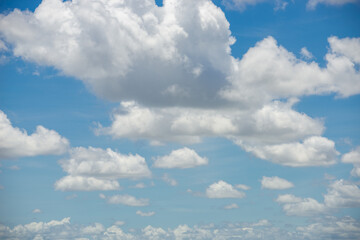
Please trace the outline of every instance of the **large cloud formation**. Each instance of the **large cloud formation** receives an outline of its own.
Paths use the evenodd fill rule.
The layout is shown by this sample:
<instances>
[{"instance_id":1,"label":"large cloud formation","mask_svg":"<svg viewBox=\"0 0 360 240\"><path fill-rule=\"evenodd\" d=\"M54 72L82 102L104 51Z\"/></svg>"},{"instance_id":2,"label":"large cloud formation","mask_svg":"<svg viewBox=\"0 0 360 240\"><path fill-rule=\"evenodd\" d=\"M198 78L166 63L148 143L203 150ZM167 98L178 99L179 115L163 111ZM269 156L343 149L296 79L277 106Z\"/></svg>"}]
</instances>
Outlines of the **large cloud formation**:
<instances>
[{"instance_id":1,"label":"large cloud formation","mask_svg":"<svg viewBox=\"0 0 360 240\"><path fill-rule=\"evenodd\" d=\"M360 38L340 38L333 36L328 39L329 45L325 68L314 62L304 61L283 47L271 36L259 41L240 58L231 56L231 46L235 41L229 29L229 24L222 10L209 0L166 0L160 8L152 0L138 1L102 0L89 2L84 0L74 1L44 0L34 13L16 10L0 17L0 30L2 38L14 55L41 65L54 67L65 74L80 79L98 96L121 102L121 106L113 113L111 126L98 128L97 134L111 135L115 138L146 139L155 144L171 141L183 143L198 143L205 137L226 137L257 157L291 167L314 166L326 166L336 163L338 154L334 142L321 136L324 130L324 122L293 110L298 98L308 95L320 95L333 93L339 97L346 97L360 93L359 53L360 47Z\"/></svg>"}]
</instances>

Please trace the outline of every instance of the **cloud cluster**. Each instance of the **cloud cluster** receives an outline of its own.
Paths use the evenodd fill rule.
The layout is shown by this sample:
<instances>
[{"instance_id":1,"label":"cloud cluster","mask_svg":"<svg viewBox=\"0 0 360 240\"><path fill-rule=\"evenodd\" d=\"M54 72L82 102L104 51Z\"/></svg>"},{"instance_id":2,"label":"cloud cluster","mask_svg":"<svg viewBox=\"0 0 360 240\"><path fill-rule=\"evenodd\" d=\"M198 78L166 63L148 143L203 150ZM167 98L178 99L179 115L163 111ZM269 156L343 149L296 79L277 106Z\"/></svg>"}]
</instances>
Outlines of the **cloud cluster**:
<instances>
[{"instance_id":1,"label":"cloud cluster","mask_svg":"<svg viewBox=\"0 0 360 240\"><path fill-rule=\"evenodd\" d=\"M0 159L8 159L13 158L33 156L42 155L57 155L65 153L68 149L69 145L69 141L65 138L59 135L56 131L47 129L42 126L37 126L36 131L29 136L26 131L12 126L12 125L6 114L0 110Z\"/></svg>"},{"instance_id":2,"label":"cloud cluster","mask_svg":"<svg viewBox=\"0 0 360 240\"><path fill-rule=\"evenodd\" d=\"M201 157L193 150L185 147L185 148L174 150L168 155L159 157L156 158L154 162L154 167L161 168L181 168L179 169L191 168L203 165L207 165L208 163L208 159L203 157Z\"/></svg>"},{"instance_id":3,"label":"cloud cluster","mask_svg":"<svg viewBox=\"0 0 360 240\"><path fill-rule=\"evenodd\" d=\"M62 178L55 183L55 189L65 191L83 191L106 190L115 190L120 188L117 179L125 178L136 179L150 177L151 173L144 158L138 155L123 155L108 148L106 150L99 148L88 147L90 148L77 147L70 150L70 158L61 160L59 162L64 171L68 173L69 175Z\"/></svg>"},{"instance_id":4,"label":"cloud cluster","mask_svg":"<svg viewBox=\"0 0 360 240\"><path fill-rule=\"evenodd\" d=\"M121 101L121 106L113 113L111 126L98 128L97 134L111 135L115 138L146 139L155 144L171 141L183 143L198 143L205 137L224 137L230 139L247 151L254 153L258 157L288 166L314 166L335 164L337 153L332 141L321 137L324 127L322 121L310 117L293 109L296 99L303 96L334 93L341 98L360 93L360 75L358 70L360 42L359 38L329 38L329 50L325 57L326 67L320 67L318 63L303 61L280 45L270 36L260 41L239 59L231 55L230 47L235 41L229 29L229 25L222 10L209 0L201 0L194 2L187 0L166 0L161 8L153 1L147 0L140 3L131 1L100 1L89 3L83 0L77 1L44 0L34 13L16 10L0 17L0 31L6 44L10 46L15 55L41 65L52 66L66 74L80 79L98 95L111 100ZM251 4L259 1L235 1L241 4Z\"/></svg>"},{"instance_id":5,"label":"cloud cluster","mask_svg":"<svg viewBox=\"0 0 360 240\"><path fill-rule=\"evenodd\" d=\"M360 207L360 190L358 186L354 184L345 181L341 179L336 181L329 185L327 192L324 196L324 202L320 203L316 200L312 198L300 198L290 194L279 195L276 201L283 205L283 209L287 215L306 216L310 216L329 213L330 211L335 210L341 208L355 208Z\"/></svg>"},{"instance_id":6,"label":"cloud cluster","mask_svg":"<svg viewBox=\"0 0 360 240\"><path fill-rule=\"evenodd\" d=\"M263 188L275 190L279 190L288 189L294 187L294 184L290 182L285 179L280 178L276 176L272 177L268 177L264 176L263 177L261 181L261 187Z\"/></svg>"},{"instance_id":7,"label":"cloud cluster","mask_svg":"<svg viewBox=\"0 0 360 240\"><path fill-rule=\"evenodd\" d=\"M106 227L99 223L83 226L70 223L70 218L65 218L59 222L55 220L48 222L33 222L28 224L16 226L12 228L4 225L0 225L0 236L6 239L22 239L26 240L41 239L94 239L113 240L117 239L128 240L135 240L139 239L146 240L164 240L193 239L205 240L210 239L220 240L221 239L239 239L250 240L257 239L261 240L272 239L284 240L288 239L299 240L351 239L358 239L360 236L360 223L353 218L349 217L338 218L334 217L319 218L316 222L303 226L299 226L293 230L273 226L269 220L263 219L257 222L247 223L227 223L220 226L214 224L190 226L186 225L180 225L173 228L165 229L149 225L139 230L134 230L126 232L116 223L108 227Z\"/></svg>"},{"instance_id":8,"label":"cloud cluster","mask_svg":"<svg viewBox=\"0 0 360 240\"><path fill-rule=\"evenodd\" d=\"M121 107L112 116L113 122L110 127L98 127L97 134L111 135L116 138L147 139L154 143L173 141L184 143L198 143L205 137L215 137L219 136L227 138L233 141L245 150L254 154L258 157L280 164L296 167L301 166L309 166L330 165L335 163L338 155L334 142L326 138L312 135L320 135L324 129L323 124L320 120L311 118L305 114L294 111L290 108L297 101L293 100L288 102L274 102L254 111L239 109L226 108L214 110L210 109L174 108L148 108L132 102L122 102ZM166 159L175 159L175 155L187 152L188 156L190 152L183 149L168 155ZM192 161L201 161L195 159L189 156ZM296 142L304 138L303 142Z\"/></svg>"},{"instance_id":9,"label":"cloud cluster","mask_svg":"<svg viewBox=\"0 0 360 240\"><path fill-rule=\"evenodd\" d=\"M209 198L241 198L245 197L245 193L244 193L240 191L236 190L236 188L230 184L224 181L221 180L217 182L210 185L206 190L206 196Z\"/></svg>"}]
</instances>

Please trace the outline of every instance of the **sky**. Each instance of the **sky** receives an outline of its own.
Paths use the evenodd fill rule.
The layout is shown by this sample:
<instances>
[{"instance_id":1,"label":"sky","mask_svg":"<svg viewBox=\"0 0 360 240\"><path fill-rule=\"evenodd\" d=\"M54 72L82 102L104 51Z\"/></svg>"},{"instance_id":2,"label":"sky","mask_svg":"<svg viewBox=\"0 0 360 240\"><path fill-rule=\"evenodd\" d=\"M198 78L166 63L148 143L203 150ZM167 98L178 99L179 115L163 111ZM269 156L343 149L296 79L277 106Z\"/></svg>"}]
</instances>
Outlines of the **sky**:
<instances>
[{"instance_id":1,"label":"sky","mask_svg":"<svg viewBox=\"0 0 360 240\"><path fill-rule=\"evenodd\" d=\"M150 239L290 239L294 240L343 239L360 239L360 2L355 0L119 0L33 0L0 0L0 239Z\"/></svg>"}]
</instances>

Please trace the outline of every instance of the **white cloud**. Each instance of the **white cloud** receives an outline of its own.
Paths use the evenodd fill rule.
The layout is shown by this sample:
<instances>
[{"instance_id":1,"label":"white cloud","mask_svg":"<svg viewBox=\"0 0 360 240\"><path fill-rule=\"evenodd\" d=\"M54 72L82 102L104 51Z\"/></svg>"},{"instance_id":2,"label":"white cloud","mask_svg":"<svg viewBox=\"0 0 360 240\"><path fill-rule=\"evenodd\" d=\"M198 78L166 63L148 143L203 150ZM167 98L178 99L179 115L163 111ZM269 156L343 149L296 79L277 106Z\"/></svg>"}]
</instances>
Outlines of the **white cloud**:
<instances>
[{"instance_id":1,"label":"white cloud","mask_svg":"<svg viewBox=\"0 0 360 240\"><path fill-rule=\"evenodd\" d=\"M250 103L267 103L271 100L313 94L325 94L333 92L344 97L360 93L359 74L353 62L356 53L349 51L337 51L339 45L352 41L352 45L346 45L346 49L359 48L356 38L339 39L334 45L333 38L329 38L330 46L329 52L326 56L327 66L321 69L316 62L308 63L300 60L284 48L278 45L274 38L269 37L259 42L240 59L236 59L232 56L230 47L234 42L224 13L209 0L199 0L191 4L185 0L166 0L163 7L157 7L154 1L146 1L141 5L126 1L116 3L105 1L90 4L83 0L74 2L47 0L41 3L34 13L16 10L1 17L0 30L5 41L13 46L13 54L42 65L52 66L66 74L80 79L98 95L114 100L132 100L150 106L224 106L225 100L219 97L219 89L225 99L238 101L237 106L246 106ZM225 4L242 6L259 3L264 0L224 0ZM358 0L321 0L327 3L338 3L353 2ZM275 0L275 8L283 9L287 1ZM94 25L93 16L97 16L98 20Z\"/></svg>"},{"instance_id":2,"label":"white cloud","mask_svg":"<svg viewBox=\"0 0 360 240\"><path fill-rule=\"evenodd\" d=\"M317 6L318 4L322 4L335 6L339 6L350 3L357 3L360 1L358 0L308 0L307 7L307 9L312 10L314 10Z\"/></svg>"},{"instance_id":3,"label":"white cloud","mask_svg":"<svg viewBox=\"0 0 360 240\"><path fill-rule=\"evenodd\" d=\"M241 198L245 197L245 193L239 191L235 189L232 185L227 183L224 181L221 180L217 182L210 185L206 190L206 196L209 198Z\"/></svg>"},{"instance_id":4,"label":"white cloud","mask_svg":"<svg viewBox=\"0 0 360 240\"><path fill-rule=\"evenodd\" d=\"M139 210L136 212L136 214L141 216L144 217L149 217L155 215L155 212L151 211L152 212L143 212Z\"/></svg>"},{"instance_id":5,"label":"white cloud","mask_svg":"<svg viewBox=\"0 0 360 240\"><path fill-rule=\"evenodd\" d=\"M168 184L172 186L176 186L178 184L176 180L172 178L167 174L166 173L162 176L162 180Z\"/></svg>"},{"instance_id":6,"label":"white cloud","mask_svg":"<svg viewBox=\"0 0 360 240\"><path fill-rule=\"evenodd\" d=\"M262 188L272 189L275 190L279 190L288 189L294 187L294 184L290 182L285 179L280 178L276 176L272 177L268 177L264 176L263 177L261 181Z\"/></svg>"},{"instance_id":7,"label":"white cloud","mask_svg":"<svg viewBox=\"0 0 360 240\"><path fill-rule=\"evenodd\" d=\"M339 153L335 150L335 146L334 142L326 138L322 137L315 136L306 139L301 143L287 143L276 145L254 146L256 147L248 146L244 146L245 150L251 152L256 156L262 159L267 159L271 161L282 165L294 167L315 166L327 166L335 164L337 160L337 156Z\"/></svg>"},{"instance_id":8,"label":"white cloud","mask_svg":"<svg viewBox=\"0 0 360 240\"><path fill-rule=\"evenodd\" d=\"M279 203L283 204L283 209L286 213L287 215L306 216L316 215L318 214L325 213L327 209L324 204L319 203L319 202L314 199L310 198L306 198L302 199L290 194L287 194L283 195L279 195L279 197L275 200Z\"/></svg>"},{"instance_id":9,"label":"white cloud","mask_svg":"<svg viewBox=\"0 0 360 240\"><path fill-rule=\"evenodd\" d=\"M357 63L351 50L357 52L360 45L358 38L347 38L341 39L330 37L328 40L330 44L329 52L324 56L327 63L326 68L321 68L317 63L313 62L308 63L299 59L292 53L288 51L283 47L279 45L273 37L267 37L248 50L246 54L239 60L233 61L234 69L229 79L230 85L224 88L221 93L224 98L237 102L253 104L262 104L274 99L296 97L307 95L335 93L341 97L345 97L359 93L360 89L360 84L359 82L360 74L356 67ZM344 50L339 51L338 46L346 44L348 42L352 43Z\"/></svg>"},{"instance_id":10,"label":"white cloud","mask_svg":"<svg viewBox=\"0 0 360 240\"><path fill-rule=\"evenodd\" d=\"M236 209L240 207L235 203L234 203L224 206L224 209L230 210L231 209Z\"/></svg>"},{"instance_id":11,"label":"white cloud","mask_svg":"<svg viewBox=\"0 0 360 240\"><path fill-rule=\"evenodd\" d=\"M129 206L145 206L149 205L149 200L147 199L138 199L133 196L129 195L115 195L108 198L108 203L113 204L121 204Z\"/></svg>"},{"instance_id":12,"label":"white cloud","mask_svg":"<svg viewBox=\"0 0 360 240\"><path fill-rule=\"evenodd\" d=\"M69 159L60 160L59 162L64 171L68 173L69 175L62 178L55 183L55 187L57 190L68 191L83 191L106 190L114 190L119 189L120 186L116 180L122 178L138 179L152 176L144 158L138 155L123 155L108 148L106 150L99 148L88 147L90 148L79 147L71 149Z\"/></svg>"},{"instance_id":13,"label":"white cloud","mask_svg":"<svg viewBox=\"0 0 360 240\"><path fill-rule=\"evenodd\" d=\"M168 155L155 158L154 167L161 168L180 168L182 169L187 168L191 168L208 164L208 159L204 157L200 157L195 151L186 147L185 148L174 150Z\"/></svg>"},{"instance_id":14,"label":"white cloud","mask_svg":"<svg viewBox=\"0 0 360 240\"><path fill-rule=\"evenodd\" d=\"M360 177L360 146L354 150L350 152L343 155L341 161L344 163L352 163L354 166L353 170L351 172L352 175L356 177Z\"/></svg>"},{"instance_id":15,"label":"white cloud","mask_svg":"<svg viewBox=\"0 0 360 240\"><path fill-rule=\"evenodd\" d=\"M324 203L320 203L316 200L311 198L300 198L290 194L279 195L276 201L283 205L283 209L287 215L308 216L328 213L331 211L336 210L340 208L356 208L360 207L360 190L358 186L354 184L346 182L343 179L332 182L328 187L327 192L324 196Z\"/></svg>"},{"instance_id":16,"label":"white cloud","mask_svg":"<svg viewBox=\"0 0 360 240\"><path fill-rule=\"evenodd\" d=\"M200 0L191 3L185 0L167 0L162 7L158 7L154 1L147 0L141 3L130 1L100 1L90 3L84 0L71 2L44 0L34 13L16 10L1 18L0 29L5 41L11 43L15 55L42 65L52 66L66 74L77 77L90 86L96 94L113 100L126 99L135 99L141 103L159 104L179 102L184 104L190 102L208 106L211 101L211 97L224 79L230 65L230 45L235 41L230 35L229 24L223 12L209 0ZM172 86L179 86L175 92L165 91ZM142 86L143 92L137 86Z\"/></svg>"},{"instance_id":17,"label":"white cloud","mask_svg":"<svg viewBox=\"0 0 360 240\"><path fill-rule=\"evenodd\" d=\"M111 190L116 190L120 189L120 187L119 183L115 180L100 179L98 178L92 177L74 176L70 175L62 178L57 181L56 181L54 185L56 190L67 191L97 191L104 190L102 191Z\"/></svg>"},{"instance_id":18,"label":"white cloud","mask_svg":"<svg viewBox=\"0 0 360 240\"><path fill-rule=\"evenodd\" d=\"M360 38L344 38L340 39L337 37L333 36L328 39L332 53L335 54L342 56L342 55L347 57L353 62L359 64L360 62Z\"/></svg>"},{"instance_id":19,"label":"white cloud","mask_svg":"<svg viewBox=\"0 0 360 240\"><path fill-rule=\"evenodd\" d=\"M356 208L360 207L360 190L358 186L354 184L346 182L345 181L341 179L334 182L330 185L327 193L324 197L324 201L325 205L331 208Z\"/></svg>"},{"instance_id":20,"label":"white cloud","mask_svg":"<svg viewBox=\"0 0 360 240\"><path fill-rule=\"evenodd\" d=\"M308 60L313 58L313 56L311 52L310 53L306 47L302 47L300 52L303 58L308 59Z\"/></svg>"},{"instance_id":21,"label":"white cloud","mask_svg":"<svg viewBox=\"0 0 360 240\"><path fill-rule=\"evenodd\" d=\"M0 158L4 159L22 157L41 155L57 155L65 153L68 149L69 145L69 141L65 138L60 136L56 131L47 129L42 126L37 126L36 130L32 135L28 135L26 131L12 126L11 122L7 117L5 113L0 110Z\"/></svg>"},{"instance_id":22,"label":"white cloud","mask_svg":"<svg viewBox=\"0 0 360 240\"><path fill-rule=\"evenodd\" d=\"M142 232L144 236L144 238L151 240L168 239L170 235L163 229L161 228L156 228L149 225L143 229L142 228Z\"/></svg>"}]
</instances>

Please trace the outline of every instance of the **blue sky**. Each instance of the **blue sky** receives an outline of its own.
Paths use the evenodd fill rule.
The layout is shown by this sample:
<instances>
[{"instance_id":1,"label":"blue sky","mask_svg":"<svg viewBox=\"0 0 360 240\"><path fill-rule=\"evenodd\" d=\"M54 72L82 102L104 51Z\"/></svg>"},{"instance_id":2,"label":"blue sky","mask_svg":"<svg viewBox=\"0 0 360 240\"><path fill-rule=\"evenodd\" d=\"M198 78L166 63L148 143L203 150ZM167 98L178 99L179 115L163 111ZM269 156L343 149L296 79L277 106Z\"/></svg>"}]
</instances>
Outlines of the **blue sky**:
<instances>
[{"instance_id":1,"label":"blue sky","mask_svg":"<svg viewBox=\"0 0 360 240\"><path fill-rule=\"evenodd\" d=\"M150 0L36 1L0 1L0 202L0 238L9 239L360 239L360 233L360 124L360 5L358 0L289 0L155 1Z\"/></svg>"}]
</instances>

